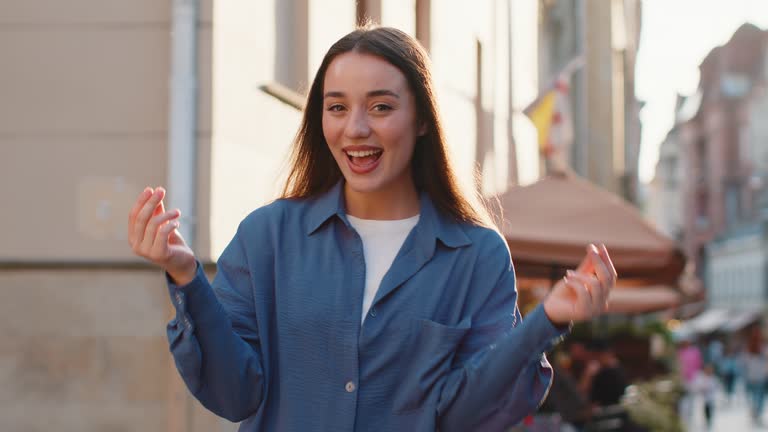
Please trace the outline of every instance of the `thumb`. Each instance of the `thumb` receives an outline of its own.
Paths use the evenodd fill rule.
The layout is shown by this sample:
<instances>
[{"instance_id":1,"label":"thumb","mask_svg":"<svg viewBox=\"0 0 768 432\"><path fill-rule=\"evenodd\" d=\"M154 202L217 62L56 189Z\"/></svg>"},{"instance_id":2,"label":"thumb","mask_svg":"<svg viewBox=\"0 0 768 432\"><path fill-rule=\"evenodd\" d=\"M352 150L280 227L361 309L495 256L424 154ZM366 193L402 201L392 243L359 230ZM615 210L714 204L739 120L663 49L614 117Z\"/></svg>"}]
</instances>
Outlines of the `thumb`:
<instances>
[{"instance_id":1,"label":"thumb","mask_svg":"<svg viewBox=\"0 0 768 432\"><path fill-rule=\"evenodd\" d=\"M178 229L174 229L170 234L169 239L169 244L174 245L182 245L187 246L186 242L182 235L179 231Z\"/></svg>"}]
</instances>

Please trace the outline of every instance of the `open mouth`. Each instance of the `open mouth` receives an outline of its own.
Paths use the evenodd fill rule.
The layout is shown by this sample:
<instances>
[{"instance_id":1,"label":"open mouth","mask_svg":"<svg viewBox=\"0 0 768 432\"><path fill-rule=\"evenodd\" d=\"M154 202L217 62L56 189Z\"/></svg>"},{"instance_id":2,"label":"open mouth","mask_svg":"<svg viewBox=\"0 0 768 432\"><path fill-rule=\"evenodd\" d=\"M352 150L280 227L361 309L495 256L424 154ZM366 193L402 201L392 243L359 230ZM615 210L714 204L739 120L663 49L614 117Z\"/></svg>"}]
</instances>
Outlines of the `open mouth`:
<instances>
[{"instance_id":1,"label":"open mouth","mask_svg":"<svg viewBox=\"0 0 768 432\"><path fill-rule=\"evenodd\" d=\"M367 167L377 162L383 153L383 150L375 149L365 150L344 151L352 165L359 167Z\"/></svg>"}]
</instances>

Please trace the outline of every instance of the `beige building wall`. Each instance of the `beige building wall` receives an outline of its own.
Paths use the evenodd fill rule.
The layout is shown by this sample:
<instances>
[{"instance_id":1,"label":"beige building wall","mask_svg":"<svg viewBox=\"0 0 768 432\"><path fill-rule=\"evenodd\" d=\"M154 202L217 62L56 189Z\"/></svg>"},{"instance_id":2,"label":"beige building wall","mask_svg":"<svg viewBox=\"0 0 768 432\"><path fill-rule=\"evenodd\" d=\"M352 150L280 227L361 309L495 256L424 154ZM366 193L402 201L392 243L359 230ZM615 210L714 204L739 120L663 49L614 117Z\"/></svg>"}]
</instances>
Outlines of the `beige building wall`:
<instances>
[{"instance_id":1,"label":"beige building wall","mask_svg":"<svg viewBox=\"0 0 768 432\"><path fill-rule=\"evenodd\" d=\"M3 33L0 43L4 67L0 88L4 103L0 105L1 181L6 206L15 210L5 214L0 257L3 261L107 261L131 258L125 247L124 212L127 198L146 183L159 184L164 182L166 160L164 145L166 139L170 6L147 0L123 6L91 1L58 2L38 1L0 3L0 23ZM19 230L20 226L35 227L31 230Z\"/></svg>"},{"instance_id":2,"label":"beige building wall","mask_svg":"<svg viewBox=\"0 0 768 432\"><path fill-rule=\"evenodd\" d=\"M292 27L278 27L276 15L287 12L279 10L277 1L254 2L216 2L214 8L215 21L213 43L215 53L213 63L213 124L211 156L208 161L211 174L210 185L211 193L210 200L199 205L210 210L210 223L208 227L211 243L209 251L199 251L209 261L215 261L234 234L240 221L252 210L277 197L281 184L283 167L287 161L288 151L300 119L300 112L261 90L260 86L274 82L292 83L299 90L297 81L309 82L308 76L292 78L285 71L304 68L306 55L308 33L284 34L292 31ZM297 4L290 14L307 15L306 1ZM349 29L354 25L354 15L350 16Z\"/></svg>"},{"instance_id":3,"label":"beige building wall","mask_svg":"<svg viewBox=\"0 0 768 432\"><path fill-rule=\"evenodd\" d=\"M184 389L168 352L164 326L172 314L160 272L132 255L126 240L126 217L133 200L144 186L167 185L172 2L141 0L130 2L28 0L0 3L0 55L5 69L0 77L0 191L4 199L0 228L0 281L4 299L0 307L0 430L120 431L228 431L236 427L205 411ZM213 264L246 213L275 198L281 189L289 149L300 120L300 112L261 89L278 82L302 94L329 45L354 28L357 10L354 0L269 0L254 2L202 2L198 26L197 207L184 221L195 224L195 251L213 273ZM506 32L511 14L504 0L477 1L384 0L373 2L384 25L394 25L412 34L428 32L440 104L451 150L465 188L481 187L486 193L502 191L509 181L510 47ZM476 185L473 171L480 168L485 177ZM417 22L430 24L417 30Z\"/></svg>"},{"instance_id":4,"label":"beige building wall","mask_svg":"<svg viewBox=\"0 0 768 432\"><path fill-rule=\"evenodd\" d=\"M539 0L517 0L508 4L512 7L510 17L512 36L511 60L512 68L511 74L512 96L512 126L513 130L516 177L516 184L526 185L534 182L540 178L541 157L539 152L537 131L530 120L522 111L537 98L540 85L539 78Z\"/></svg>"},{"instance_id":5,"label":"beige building wall","mask_svg":"<svg viewBox=\"0 0 768 432\"><path fill-rule=\"evenodd\" d=\"M165 430L167 419L169 367L163 320L167 313L165 292L157 273L139 269L73 269L47 270L31 269L0 270L0 280L4 300L0 304L0 430L9 431L94 431Z\"/></svg>"},{"instance_id":6,"label":"beige building wall","mask_svg":"<svg viewBox=\"0 0 768 432\"><path fill-rule=\"evenodd\" d=\"M170 315L162 274L132 256L125 237L127 212L142 186L166 184L171 2L140 0L130 2L27 0L20 2L0 2L0 56L4 61L0 83L0 193L4 201L0 227L0 285L3 289L0 322L0 431L60 430L65 431L169 430L175 420L169 415L176 375L169 357L164 327ZM202 0L199 21L199 99L198 138L203 151L209 146L211 125L210 85L212 1ZM198 235L201 245L208 239Z\"/></svg>"},{"instance_id":7,"label":"beige building wall","mask_svg":"<svg viewBox=\"0 0 768 432\"><path fill-rule=\"evenodd\" d=\"M510 145L508 123L510 112L508 96L510 77L509 61L510 47L505 30L510 21L506 2L495 0L468 2L453 0L440 2L432 0L431 5L432 15L431 52L439 101L447 137L460 179L466 189L474 188L474 171L479 170L482 175L481 190L486 194L503 192L509 182L508 160L510 156Z\"/></svg>"}]
</instances>

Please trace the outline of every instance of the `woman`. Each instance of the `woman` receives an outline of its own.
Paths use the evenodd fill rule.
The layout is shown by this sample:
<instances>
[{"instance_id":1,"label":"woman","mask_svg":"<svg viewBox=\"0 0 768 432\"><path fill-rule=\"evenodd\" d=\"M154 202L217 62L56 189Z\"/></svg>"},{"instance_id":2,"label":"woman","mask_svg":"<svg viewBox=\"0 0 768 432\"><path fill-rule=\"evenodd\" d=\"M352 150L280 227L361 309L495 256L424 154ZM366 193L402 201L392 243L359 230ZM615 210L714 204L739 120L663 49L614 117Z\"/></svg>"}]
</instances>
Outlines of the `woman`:
<instances>
[{"instance_id":1,"label":"woman","mask_svg":"<svg viewBox=\"0 0 768 432\"><path fill-rule=\"evenodd\" d=\"M192 253L177 232L179 211L163 209L164 189L145 189L130 213L130 242L135 253L164 268L177 315L168 326L169 343L180 373L194 396L211 411L232 421L242 421L241 430L250 431L492 431L505 429L536 409L551 383L551 369L543 354L574 320L586 320L602 312L616 276L606 250L591 245L580 267L557 285L545 302L522 321L516 303L515 280L507 245L483 212L460 193L447 156L425 52L415 40L397 29L368 27L348 34L329 49L314 79L294 149L292 166L282 198L248 215L218 261L218 273L210 285Z\"/></svg>"}]
</instances>

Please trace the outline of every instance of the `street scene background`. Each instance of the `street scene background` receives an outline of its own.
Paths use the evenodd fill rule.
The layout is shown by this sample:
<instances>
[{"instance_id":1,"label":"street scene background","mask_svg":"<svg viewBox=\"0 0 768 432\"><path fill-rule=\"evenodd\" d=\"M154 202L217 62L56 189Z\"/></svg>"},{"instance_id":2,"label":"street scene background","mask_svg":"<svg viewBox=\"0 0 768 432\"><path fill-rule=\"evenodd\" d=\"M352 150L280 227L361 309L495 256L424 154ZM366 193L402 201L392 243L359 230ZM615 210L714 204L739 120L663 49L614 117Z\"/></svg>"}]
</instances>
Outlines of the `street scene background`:
<instances>
[{"instance_id":1,"label":"street scene background","mask_svg":"<svg viewBox=\"0 0 768 432\"><path fill-rule=\"evenodd\" d=\"M762 404L768 383L765 321L768 287L768 1L752 0L267 0L247 1L183 0L0 0L0 293L0 431L236 431L237 425L215 417L191 397L178 375L168 349L164 327L173 314L162 272L131 254L126 231L128 210L144 186L166 186L169 205L182 210L182 233L212 277L217 259L246 214L278 197L309 84L329 45L366 20L398 28L416 37L430 54L440 109L452 158L464 188L485 196L510 247L517 276L520 307L524 314L538 304L566 270L576 266L588 243L606 243L620 276L606 316L574 328L570 336L548 355L556 374L549 396L540 409L512 429L516 431L725 431L768 430Z\"/></svg>"}]
</instances>

